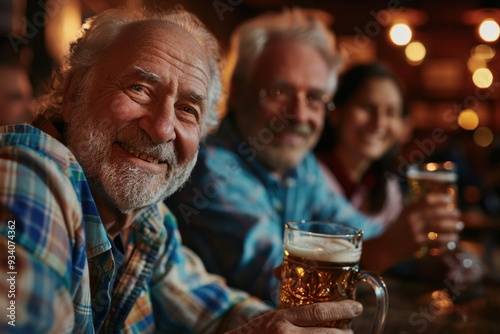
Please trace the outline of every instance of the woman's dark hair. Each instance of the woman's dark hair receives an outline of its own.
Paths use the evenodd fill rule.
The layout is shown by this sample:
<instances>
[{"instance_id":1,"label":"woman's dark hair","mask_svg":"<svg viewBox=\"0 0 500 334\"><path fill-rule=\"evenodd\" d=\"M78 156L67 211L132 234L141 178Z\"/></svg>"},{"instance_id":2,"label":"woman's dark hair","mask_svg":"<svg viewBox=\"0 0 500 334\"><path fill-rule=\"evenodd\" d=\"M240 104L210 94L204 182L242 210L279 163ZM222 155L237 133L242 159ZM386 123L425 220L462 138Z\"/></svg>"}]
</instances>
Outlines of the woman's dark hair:
<instances>
[{"instance_id":1,"label":"woman's dark hair","mask_svg":"<svg viewBox=\"0 0 500 334\"><path fill-rule=\"evenodd\" d=\"M372 63L357 65L351 68L341 76L337 90L333 99L334 104L337 109L345 104L361 89L366 82L372 79L388 79L395 83L399 90L403 101L402 110L403 118L409 114L409 108L404 87L400 81L383 63ZM376 181L373 189L370 195L370 202L368 210L373 213L379 212L383 207L386 196L386 188L387 180L384 172L390 171L397 152L395 145L371 165L376 170ZM334 147L338 138L335 129L329 122L325 121L324 129L315 150L316 153L323 154L331 151Z\"/></svg>"}]
</instances>

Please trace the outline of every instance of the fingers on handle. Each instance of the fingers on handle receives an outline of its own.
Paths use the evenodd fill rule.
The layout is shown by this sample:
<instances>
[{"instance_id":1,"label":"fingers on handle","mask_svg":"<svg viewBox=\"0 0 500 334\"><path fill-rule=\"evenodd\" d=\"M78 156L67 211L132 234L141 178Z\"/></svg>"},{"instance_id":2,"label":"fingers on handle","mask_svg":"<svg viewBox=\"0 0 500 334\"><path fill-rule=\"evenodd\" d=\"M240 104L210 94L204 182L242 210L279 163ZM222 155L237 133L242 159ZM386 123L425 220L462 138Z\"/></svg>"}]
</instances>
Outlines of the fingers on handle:
<instances>
[{"instance_id":1,"label":"fingers on handle","mask_svg":"<svg viewBox=\"0 0 500 334\"><path fill-rule=\"evenodd\" d=\"M363 308L361 304L355 301L348 300L337 302L325 302L319 303L283 310L287 314L284 314L286 319L291 323L298 326L308 326L336 320L353 318L361 314Z\"/></svg>"}]
</instances>

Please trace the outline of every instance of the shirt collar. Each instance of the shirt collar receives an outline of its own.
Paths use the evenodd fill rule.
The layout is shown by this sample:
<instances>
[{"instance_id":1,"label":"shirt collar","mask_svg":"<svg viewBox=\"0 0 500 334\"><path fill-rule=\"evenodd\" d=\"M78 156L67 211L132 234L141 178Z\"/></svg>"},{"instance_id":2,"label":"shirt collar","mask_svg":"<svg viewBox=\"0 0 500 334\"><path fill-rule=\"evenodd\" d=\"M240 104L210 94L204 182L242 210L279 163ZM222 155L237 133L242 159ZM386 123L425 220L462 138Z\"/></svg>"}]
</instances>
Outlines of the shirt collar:
<instances>
[{"instance_id":1,"label":"shirt collar","mask_svg":"<svg viewBox=\"0 0 500 334\"><path fill-rule=\"evenodd\" d=\"M57 124L50 121L49 119L42 115L39 115L35 117L36 118L32 121L31 125L50 135L50 136L54 138L65 145L67 145L66 144L62 135L62 131L63 125L61 124Z\"/></svg>"},{"instance_id":2,"label":"shirt collar","mask_svg":"<svg viewBox=\"0 0 500 334\"><path fill-rule=\"evenodd\" d=\"M86 249L87 257L90 258L94 257L110 249L111 245L101 219L99 215L93 199L83 198L88 196L92 196L88 187L88 183L83 172L79 164L79 169L84 179L79 178L78 180L82 198L81 200L82 210L86 240ZM54 122L50 120L43 115L39 115L32 121L31 125L46 133L57 140L64 145L66 145L62 134L63 124ZM84 193L88 190L88 194Z\"/></svg>"}]
</instances>

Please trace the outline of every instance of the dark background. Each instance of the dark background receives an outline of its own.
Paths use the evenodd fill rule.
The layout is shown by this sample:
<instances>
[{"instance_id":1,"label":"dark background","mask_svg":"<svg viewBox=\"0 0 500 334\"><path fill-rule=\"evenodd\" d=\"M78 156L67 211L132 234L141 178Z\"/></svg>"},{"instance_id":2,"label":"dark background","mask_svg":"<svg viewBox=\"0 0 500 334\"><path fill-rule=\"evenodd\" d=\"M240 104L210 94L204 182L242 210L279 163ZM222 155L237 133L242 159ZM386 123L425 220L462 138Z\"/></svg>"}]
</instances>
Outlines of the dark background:
<instances>
[{"instance_id":1,"label":"dark background","mask_svg":"<svg viewBox=\"0 0 500 334\"><path fill-rule=\"evenodd\" d=\"M286 5L323 10L331 15L332 21L330 26L337 36L337 43L346 56L346 67L353 63L380 60L387 64L402 80L407 89L411 104L411 118L413 127L399 159L402 163L426 157L442 148L452 149L452 153L460 155L488 187L494 188L500 181L497 165L500 155L496 153L500 144L500 104L498 98L500 94L500 55L496 55L487 65L494 75L493 85L486 89L480 89L474 86L467 64L473 47L481 43L476 31L478 20L489 15L500 22L500 1L446 0L381 1L357 0L344 1L324 0L306 1L294 0L186 0L174 1L130 0L0 0L0 49L2 56L9 55L20 58L29 72L36 94L40 94L53 66L60 60L49 51L50 35L47 24L56 17L64 16L64 9L71 5L78 10L80 24L86 18L110 7L147 7L166 8L181 6L197 14L219 40L223 49L227 48L231 31L241 21L268 10L278 10ZM405 18L413 29L413 40L421 41L426 47L427 53L423 62L418 65L409 64L406 60L403 47L396 46L388 40L388 29L393 20ZM485 148L474 141L474 130L465 130L458 126L456 119L459 112L466 107L474 109L479 117L479 126L491 129L494 140ZM393 7L397 11L377 21L376 14ZM489 44L496 52L500 51L497 41ZM444 134L437 141L436 132Z\"/></svg>"}]
</instances>

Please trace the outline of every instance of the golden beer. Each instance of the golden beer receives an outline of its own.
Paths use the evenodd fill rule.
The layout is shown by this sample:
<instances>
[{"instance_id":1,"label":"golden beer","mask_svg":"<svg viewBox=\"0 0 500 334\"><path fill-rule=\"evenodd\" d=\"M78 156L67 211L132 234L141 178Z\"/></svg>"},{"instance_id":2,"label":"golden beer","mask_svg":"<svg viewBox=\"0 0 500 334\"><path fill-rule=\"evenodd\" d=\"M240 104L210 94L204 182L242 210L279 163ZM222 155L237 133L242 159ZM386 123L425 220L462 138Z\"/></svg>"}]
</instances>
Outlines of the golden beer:
<instances>
[{"instance_id":1,"label":"golden beer","mask_svg":"<svg viewBox=\"0 0 500 334\"><path fill-rule=\"evenodd\" d=\"M452 199L451 208L456 208L457 204L457 175L454 173L443 171L429 172L413 170L408 171L409 197L410 203L415 203L428 193L443 193L449 195Z\"/></svg>"},{"instance_id":2,"label":"golden beer","mask_svg":"<svg viewBox=\"0 0 500 334\"><path fill-rule=\"evenodd\" d=\"M447 194L452 199L448 207L451 210L456 208L458 204L457 185L457 175L453 162L445 162L443 163L428 163L421 165L411 165L407 173L407 177L409 188L408 199L410 203L416 203L428 193L440 193ZM422 245L420 251L415 255L419 258L428 254L433 255L439 255L448 249L442 249L436 243L432 242L432 232L430 232L428 244ZM448 246L457 247L454 243ZM438 235L434 233L434 238Z\"/></svg>"},{"instance_id":3,"label":"golden beer","mask_svg":"<svg viewBox=\"0 0 500 334\"><path fill-rule=\"evenodd\" d=\"M281 286L279 300L279 308L282 309L301 306L321 302L355 299L355 286L360 282L366 282L374 289L376 298L376 312L370 333L375 334L382 334L388 307L388 293L384 282L378 275L366 271L358 270L362 249L363 231L350 226L332 222L310 221L298 221L285 224L284 243L284 260L281 275ZM350 328L352 321L347 319L329 321L315 326L338 328Z\"/></svg>"},{"instance_id":4,"label":"golden beer","mask_svg":"<svg viewBox=\"0 0 500 334\"><path fill-rule=\"evenodd\" d=\"M279 301L279 309L287 308L327 301L337 301L347 299L354 299L355 285L358 279L358 265L361 253L361 248L357 248L351 243L345 240L331 240L326 244L319 244L312 247L309 239L307 248L300 248L300 246L285 246L285 254L282 272L282 282ZM350 328L350 320L344 319L321 325L336 328Z\"/></svg>"}]
</instances>

